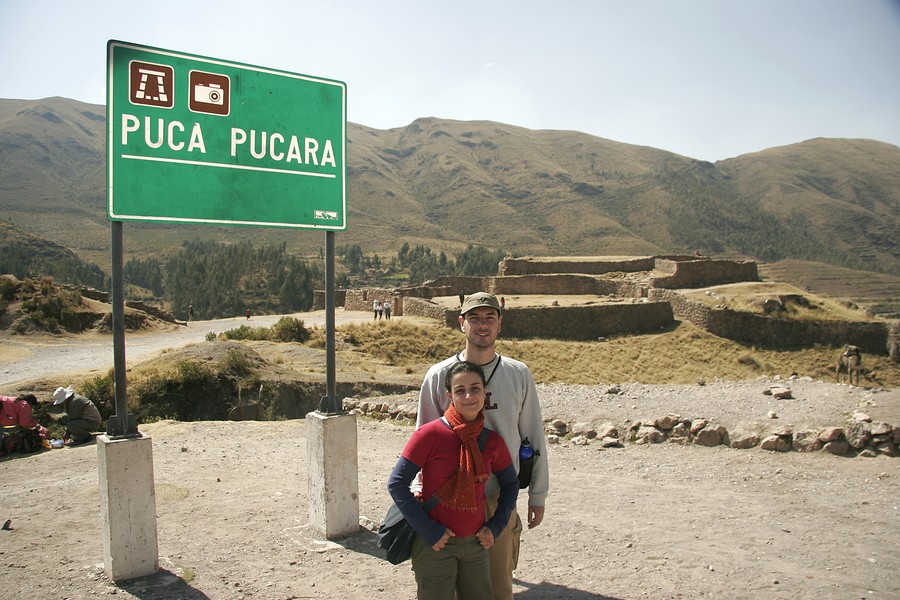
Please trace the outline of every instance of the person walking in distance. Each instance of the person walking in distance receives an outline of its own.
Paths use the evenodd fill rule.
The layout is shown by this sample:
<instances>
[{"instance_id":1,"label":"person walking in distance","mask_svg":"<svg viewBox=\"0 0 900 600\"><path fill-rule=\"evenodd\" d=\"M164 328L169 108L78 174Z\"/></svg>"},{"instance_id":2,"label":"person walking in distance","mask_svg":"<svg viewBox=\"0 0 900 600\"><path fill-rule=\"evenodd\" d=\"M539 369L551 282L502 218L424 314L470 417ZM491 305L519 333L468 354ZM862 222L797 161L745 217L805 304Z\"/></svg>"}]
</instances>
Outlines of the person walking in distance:
<instances>
[{"instance_id":1,"label":"person walking in distance","mask_svg":"<svg viewBox=\"0 0 900 600\"><path fill-rule=\"evenodd\" d=\"M426 374L420 392L418 407L417 428L441 417L449 406L444 384L446 371L457 362L470 361L482 367L486 376L485 425L500 434L507 446L520 480L520 487L528 490L528 529L536 527L543 521L545 500L549 489L549 474L547 450L541 411L533 377L528 367L520 361L496 353L496 341L502 326L502 313L497 296L480 291L467 297L462 304L458 321L465 338L465 349L453 356L432 366ZM505 530L489 550L492 585L495 599L511 600L512 596L512 574L517 565L522 522L514 511ZM485 485L487 519L496 510L500 489L495 478L491 478ZM520 449L534 456L524 462L520 457ZM530 481L523 480L530 470Z\"/></svg>"}]
</instances>

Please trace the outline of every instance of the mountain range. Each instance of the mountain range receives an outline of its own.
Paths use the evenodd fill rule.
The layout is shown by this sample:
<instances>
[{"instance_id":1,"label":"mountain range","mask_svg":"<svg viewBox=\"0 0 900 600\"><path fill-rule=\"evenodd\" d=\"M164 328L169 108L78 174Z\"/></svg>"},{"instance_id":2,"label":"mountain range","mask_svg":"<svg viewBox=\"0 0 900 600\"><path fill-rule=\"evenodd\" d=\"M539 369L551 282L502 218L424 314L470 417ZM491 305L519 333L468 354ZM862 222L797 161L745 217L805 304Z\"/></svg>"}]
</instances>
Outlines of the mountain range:
<instances>
[{"instance_id":1,"label":"mountain range","mask_svg":"<svg viewBox=\"0 0 900 600\"><path fill-rule=\"evenodd\" d=\"M337 244L359 244L365 252L393 256L405 242L454 253L472 243L518 255L639 255L701 252L706 255L754 259L762 262L803 261L900 277L900 147L872 140L818 138L711 163L657 149L622 143L574 131L531 130L495 122L421 118L404 127L381 131L351 122L347 127L348 229L336 235ZM0 100L0 219L18 230L47 239L108 270L109 234L105 200L106 107L54 96L39 100ZM292 252L314 257L324 244L320 231L127 223L124 229L126 258L163 254L191 238L285 243Z\"/></svg>"}]
</instances>

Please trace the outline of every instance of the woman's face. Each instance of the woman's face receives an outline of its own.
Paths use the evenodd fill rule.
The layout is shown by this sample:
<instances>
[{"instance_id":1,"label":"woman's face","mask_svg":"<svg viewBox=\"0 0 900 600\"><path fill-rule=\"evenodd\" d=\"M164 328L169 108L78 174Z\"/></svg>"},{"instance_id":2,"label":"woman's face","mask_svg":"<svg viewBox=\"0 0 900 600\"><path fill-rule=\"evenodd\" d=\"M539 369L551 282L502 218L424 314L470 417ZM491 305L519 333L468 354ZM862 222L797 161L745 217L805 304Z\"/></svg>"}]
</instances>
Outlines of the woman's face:
<instances>
[{"instance_id":1,"label":"woman's face","mask_svg":"<svg viewBox=\"0 0 900 600\"><path fill-rule=\"evenodd\" d=\"M481 378L477 373L469 372L462 372L453 376L451 381L450 400L465 421L470 422L474 421L483 408L485 397L485 388Z\"/></svg>"}]
</instances>

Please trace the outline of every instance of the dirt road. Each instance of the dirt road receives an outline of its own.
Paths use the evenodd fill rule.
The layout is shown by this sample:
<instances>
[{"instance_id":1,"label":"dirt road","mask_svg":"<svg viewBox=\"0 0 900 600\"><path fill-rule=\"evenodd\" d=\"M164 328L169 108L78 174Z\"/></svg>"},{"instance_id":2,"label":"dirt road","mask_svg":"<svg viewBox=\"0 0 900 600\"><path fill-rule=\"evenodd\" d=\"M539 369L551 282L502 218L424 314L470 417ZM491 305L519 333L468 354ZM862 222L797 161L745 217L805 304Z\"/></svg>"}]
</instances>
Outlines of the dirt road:
<instances>
[{"instance_id":1,"label":"dirt road","mask_svg":"<svg viewBox=\"0 0 900 600\"><path fill-rule=\"evenodd\" d=\"M114 364L112 335L91 332L76 336L22 336L4 335L0 352L0 391L13 390L18 383L52 375L64 380L66 374L105 374ZM208 332L218 333L245 325L253 327L270 327L284 315L261 315L248 319L244 317L192 322L185 326L167 324L150 332L127 333L125 337L126 363L143 361L164 350L204 341ZM371 314L367 312L337 310L335 316L336 325L371 320ZM325 326L325 310L287 315L301 319L307 327Z\"/></svg>"}]
</instances>

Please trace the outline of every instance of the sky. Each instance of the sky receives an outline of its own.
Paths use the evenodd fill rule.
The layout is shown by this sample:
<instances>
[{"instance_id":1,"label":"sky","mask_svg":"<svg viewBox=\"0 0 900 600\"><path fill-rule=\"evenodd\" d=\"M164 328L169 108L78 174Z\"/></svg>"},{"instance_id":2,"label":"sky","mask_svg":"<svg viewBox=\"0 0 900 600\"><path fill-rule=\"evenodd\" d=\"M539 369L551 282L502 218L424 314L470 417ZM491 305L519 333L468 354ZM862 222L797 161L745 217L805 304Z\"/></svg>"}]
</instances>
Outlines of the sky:
<instances>
[{"instance_id":1,"label":"sky","mask_svg":"<svg viewBox=\"0 0 900 600\"><path fill-rule=\"evenodd\" d=\"M213 2L190 0L0 0L0 99L32 99L61 96L96 104L106 103L106 43L112 39L346 82L348 121L378 129L402 127L421 117L494 121L534 129L573 130L621 142L658 148L701 160L714 161L819 137L866 138L900 145L900 0L494 0L443 2L404 0L220 0Z\"/></svg>"}]
</instances>

